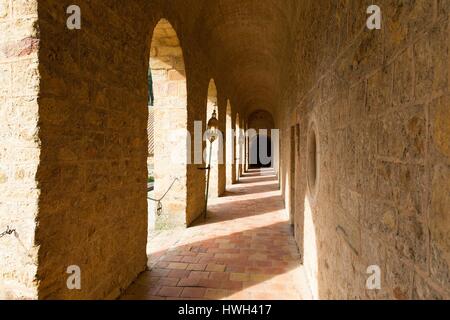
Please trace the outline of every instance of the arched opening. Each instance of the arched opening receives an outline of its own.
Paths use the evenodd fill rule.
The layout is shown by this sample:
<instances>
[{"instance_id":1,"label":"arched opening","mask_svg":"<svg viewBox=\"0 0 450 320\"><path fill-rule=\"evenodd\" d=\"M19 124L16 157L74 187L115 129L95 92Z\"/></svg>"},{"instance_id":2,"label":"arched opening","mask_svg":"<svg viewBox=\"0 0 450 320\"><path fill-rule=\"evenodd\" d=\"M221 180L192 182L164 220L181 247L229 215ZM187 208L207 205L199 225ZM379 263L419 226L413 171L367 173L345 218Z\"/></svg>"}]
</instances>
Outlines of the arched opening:
<instances>
[{"instance_id":1,"label":"arched opening","mask_svg":"<svg viewBox=\"0 0 450 320\"><path fill-rule=\"evenodd\" d=\"M148 125L149 151L148 165L149 169L149 179L148 183L149 225L150 229L166 229L186 225L186 199L187 195L186 182L186 172L187 146L185 137L187 128L187 97L186 78L183 55L179 40L175 31L167 20L162 19L155 27L151 44L148 78L149 86L149 121Z\"/></svg>"},{"instance_id":2,"label":"arched opening","mask_svg":"<svg viewBox=\"0 0 450 320\"><path fill-rule=\"evenodd\" d=\"M209 182L209 198L215 198L219 196L219 166L223 161L219 152L222 145L223 147L223 136L219 131L216 140L211 143L207 138L206 141L207 145L206 152L206 160L207 165L210 165ZM208 93L206 113L206 122L205 124L207 129L209 119L215 114L216 118L220 121L220 113L218 107L217 89L215 83L215 82L212 78L209 83L208 89ZM211 158L209 153L211 152Z\"/></svg>"}]
</instances>

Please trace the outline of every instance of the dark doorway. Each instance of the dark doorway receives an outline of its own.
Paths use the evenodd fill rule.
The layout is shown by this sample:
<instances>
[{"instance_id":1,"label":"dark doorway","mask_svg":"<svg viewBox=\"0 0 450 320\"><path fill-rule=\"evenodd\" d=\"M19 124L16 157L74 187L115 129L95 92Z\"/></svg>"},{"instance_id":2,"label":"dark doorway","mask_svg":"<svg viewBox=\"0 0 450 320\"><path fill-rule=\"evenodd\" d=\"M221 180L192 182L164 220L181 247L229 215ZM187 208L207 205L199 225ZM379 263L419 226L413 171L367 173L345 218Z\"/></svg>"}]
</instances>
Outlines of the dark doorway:
<instances>
[{"instance_id":1,"label":"dark doorway","mask_svg":"<svg viewBox=\"0 0 450 320\"><path fill-rule=\"evenodd\" d=\"M251 156L250 155L251 162L249 165L250 168L268 168L272 167L273 163L272 156L272 144L271 137L264 135L258 135L253 138L250 146L250 150Z\"/></svg>"}]
</instances>

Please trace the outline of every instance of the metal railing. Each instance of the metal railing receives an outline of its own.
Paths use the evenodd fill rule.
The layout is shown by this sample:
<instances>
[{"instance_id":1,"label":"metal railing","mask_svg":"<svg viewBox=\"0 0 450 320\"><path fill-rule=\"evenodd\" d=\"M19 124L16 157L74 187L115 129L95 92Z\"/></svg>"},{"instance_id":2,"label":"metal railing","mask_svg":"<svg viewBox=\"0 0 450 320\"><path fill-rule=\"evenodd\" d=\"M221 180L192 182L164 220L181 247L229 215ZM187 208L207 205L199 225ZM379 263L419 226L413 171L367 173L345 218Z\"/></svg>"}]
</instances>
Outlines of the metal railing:
<instances>
[{"instance_id":1,"label":"metal railing","mask_svg":"<svg viewBox=\"0 0 450 320\"><path fill-rule=\"evenodd\" d=\"M168 189L167 190L162 196L161 198L157 199L147 196L147 199L157 203L157 212L158 216L161 215L163 208L163 206L162 202L167 195L173 187L176 184L174 183L180 180L177 178L175 178ZM151 188L147 188L148 192L152 190Z\"/></svg>"}]
</instances>

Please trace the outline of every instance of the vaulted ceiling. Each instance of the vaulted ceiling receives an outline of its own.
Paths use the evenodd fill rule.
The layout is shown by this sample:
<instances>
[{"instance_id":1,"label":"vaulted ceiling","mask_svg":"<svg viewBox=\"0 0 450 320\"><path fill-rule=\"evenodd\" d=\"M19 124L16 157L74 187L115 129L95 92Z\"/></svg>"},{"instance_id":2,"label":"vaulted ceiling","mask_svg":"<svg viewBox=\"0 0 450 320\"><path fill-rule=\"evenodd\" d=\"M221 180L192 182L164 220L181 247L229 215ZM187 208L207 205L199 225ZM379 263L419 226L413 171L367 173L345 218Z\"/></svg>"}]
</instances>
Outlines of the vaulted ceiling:
<instances>
[{"instance_id":1,"label":"vaulted ceiling","mask_svg":"<svg viewBox=\"0 0 450 320\"><path fill-rule=\"evenodd\" d=\"M256 110L263 109L270 111L275 115L282 88L282 75L288 56L292 33L291 26L296 24L291 22L296 16L298 0L172 0L164 3L166 12L174 15L174 19L181 21L180 30L184 33L195 37L209 59L215 76L219 77L218 86L225 86L229 96L234 106L240 108L247 115Z\"/></svg>"},{"instance_id":2,"label":"vaulted ceiling","mask_svg":"<svg viewBox=\"0 0 450 320\"><path fill-rule=\"evenodd\" d=\"M275 112L281 89L283 65L286 61L290 40L290 27L295 11L294 5L296 1L284 0L218 0L206 2L202 12L203 23L198 24L199 32L202 36L202 44L218 74L224 77L226 83L230 84L230 90L235 102L249 114L252 110L263 108Z\"/></svg>"}]
</instances>

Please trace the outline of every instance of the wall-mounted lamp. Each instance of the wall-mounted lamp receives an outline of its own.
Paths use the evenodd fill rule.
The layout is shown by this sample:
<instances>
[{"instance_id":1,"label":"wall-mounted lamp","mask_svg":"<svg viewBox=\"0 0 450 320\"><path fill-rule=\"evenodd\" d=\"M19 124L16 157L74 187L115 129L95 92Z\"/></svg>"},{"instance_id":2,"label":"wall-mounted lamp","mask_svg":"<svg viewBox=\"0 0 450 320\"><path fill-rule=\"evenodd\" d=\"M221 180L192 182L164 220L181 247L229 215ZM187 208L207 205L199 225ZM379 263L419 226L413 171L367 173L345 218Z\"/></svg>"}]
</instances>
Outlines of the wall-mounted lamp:
<instances>
[{"instance_id":1,"label":"wall-mounted lamp","mask_svg":"<svg viewBox=\"0 0 450 320\"><path fill-rule=\"evenodd\" d=\"M207 126L208 126L207 136L208 140L212 143L213 142L218 138L219 124L217 117L217 113L216 110L214 110L211 117L208 122Z\"/></svg>"}]
</instances>

